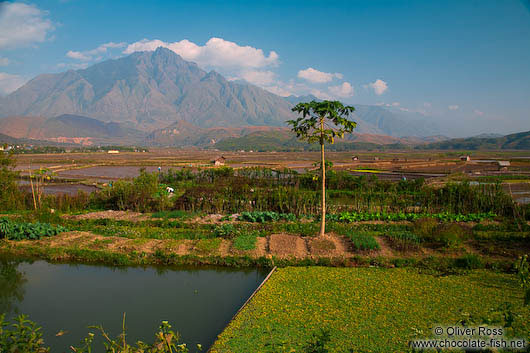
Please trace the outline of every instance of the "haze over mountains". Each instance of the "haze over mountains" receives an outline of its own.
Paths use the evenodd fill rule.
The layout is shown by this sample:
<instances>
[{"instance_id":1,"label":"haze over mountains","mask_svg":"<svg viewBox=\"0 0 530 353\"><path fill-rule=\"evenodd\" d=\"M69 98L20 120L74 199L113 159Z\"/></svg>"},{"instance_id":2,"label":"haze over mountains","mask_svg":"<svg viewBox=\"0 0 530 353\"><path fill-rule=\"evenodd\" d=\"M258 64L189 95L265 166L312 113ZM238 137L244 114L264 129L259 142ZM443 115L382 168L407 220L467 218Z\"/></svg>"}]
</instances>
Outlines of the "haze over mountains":
<instances>
[{"instance_id":1,"label":"haze over mountains","mask_svg":"<svg viewBox=\"0 0 530 353\"><path fill-rule=\"evenodd\" d=\"M134 53L122 58L105 61L82 70L70 70L64 73L39 75L14 92L0 100L0 133L18 138L51 139L87 138L94 143L130 143L179 146L213 144L224 138L241 136L258 131L285 130L285 121L296 117L291 111L292 106L298 102L312 100L314 96L294 97L280 97L254 85L229 81L215 71L205 72L194 63L186 61L169 49L159 48L154 51ZM423 115L380 106L355 105L356 111L353 118L358 124L356 132L360 134L371 134L371 141L377 135L426 137L447 134Z\"/></svg>"}]
</instances>

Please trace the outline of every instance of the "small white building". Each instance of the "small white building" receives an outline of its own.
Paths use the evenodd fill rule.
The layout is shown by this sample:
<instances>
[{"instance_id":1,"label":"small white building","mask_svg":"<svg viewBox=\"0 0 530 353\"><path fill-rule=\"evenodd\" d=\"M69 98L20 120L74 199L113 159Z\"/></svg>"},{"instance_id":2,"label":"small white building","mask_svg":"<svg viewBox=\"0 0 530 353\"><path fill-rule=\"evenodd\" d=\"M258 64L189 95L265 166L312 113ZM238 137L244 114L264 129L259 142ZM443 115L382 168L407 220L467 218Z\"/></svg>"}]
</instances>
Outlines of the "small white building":
<instances>
[{"instance_id":1,"label":"small white building","mask_svg":"<svg viewBox=\"0 0 530 353\"><path fill-rule=\"evenodd\" d=\"M117 154L121 153L117 150L108 150L108 152L106 153L111 154Z\"/></svg>"},{"instance_id":2,"label":"small white building","mask_svg":"<svg viewBox=\"0 0 530 353\"><path fill-rule=\"evenodd\" d=\"M463 161L467 162L471 160L470 156L468 155L463 155L459 157L461 161Z\"/></svg>"},{"instance_id":3,"label":"small white building","mask_svg":"<svg viewBox=\"0 0 530 353\"><path fill-rule=\"evenodd\" d=\"M510 166L510 161L498 161L498 165L499 171L507 171L509 166Z\"/></svg>"},{"instance_id":4,"label":"small white building","mask_svg":"<svg viewBox=\"0 0 530 353\"><path fill-rule=\"evenodd\" d=\"M224 166L226 162L226 158L224 156L220 156L211 162L215 166Z\"/></svg>"}]
</instances>

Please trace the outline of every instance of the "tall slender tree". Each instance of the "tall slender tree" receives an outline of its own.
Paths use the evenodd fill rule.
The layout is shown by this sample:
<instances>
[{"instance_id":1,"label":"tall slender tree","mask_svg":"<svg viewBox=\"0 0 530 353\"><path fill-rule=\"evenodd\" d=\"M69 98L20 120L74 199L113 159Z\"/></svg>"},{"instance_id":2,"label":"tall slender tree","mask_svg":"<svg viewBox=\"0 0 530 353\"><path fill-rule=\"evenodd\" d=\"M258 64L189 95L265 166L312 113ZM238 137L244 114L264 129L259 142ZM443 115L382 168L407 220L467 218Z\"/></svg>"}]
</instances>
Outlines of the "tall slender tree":
<instances>
[{"instance_id":1,"label":"tall slender tree","mask_svg":"<svg viewBox=\"0 0 530 353\"><path fill-rule=\"evenodd\" d=\"M321 181L322 185L321 212L321 219L320 236L325 235L325 219L326 213L325 190L325 178L326 174L325 161L325 149L324 147L326 143L333 144L336 137L343 138L345 133L351 133L356 126L355 122L348 119L349 115L356 109L352 106L344 106L341 102L324 100L320 102L314 101L303 103L299 103L291 110L302 116L295 120L289 120L288 124L292 126L292 130L296 133L298 139L312 143L318 142L321 147Z\"/></svg>"}]
</instances>

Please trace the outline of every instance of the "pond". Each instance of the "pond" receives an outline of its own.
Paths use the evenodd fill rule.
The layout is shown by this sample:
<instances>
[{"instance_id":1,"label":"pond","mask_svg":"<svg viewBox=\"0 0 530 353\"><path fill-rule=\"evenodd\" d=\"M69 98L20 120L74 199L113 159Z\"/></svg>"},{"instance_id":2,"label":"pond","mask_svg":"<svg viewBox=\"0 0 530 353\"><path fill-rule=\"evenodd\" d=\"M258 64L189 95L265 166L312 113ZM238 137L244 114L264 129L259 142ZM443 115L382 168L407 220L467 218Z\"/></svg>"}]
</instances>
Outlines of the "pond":
<instances>
[{"instance_id":1,"label":"pond","mask_svg":"<svg viewBox=\"0 0 530 353\"><path fill-rule=\"evenodd\" d=\"M43 193L47 195L49 194L53 195L66 194L73 196L77 195L80 190L88 194L89 194L98 190L96 186L80 184L70 183L50 183L42 186ZM31 192L31 185L29 180L22 179L17 181L17 183L21 189L27 192Z\"/></svg>"},{"instance_id":2,"label":"pond","mask_svg":"<svg viewBox=\"0 0 530 353\"><path fill-rule=\"evenodd\" d=\"M267 271L260 269L240 269L213 267L121 267L63 264L54 264L42 261L20 263L2 258L0 262L0 312L6 312L9 318L22 313L43 327L44 339L47 346L51 346L53 352L71 352L68 346L77 345L90 331L87 326L100 324L115 338L121 331L123 313L126 313L127 340L131 344L139 339L152 343L156 331L162 320L167 320L181 335L183 340L193 352L197 342L203 345L203 352L207 350L232 317L264 279ZM97 352L102 350L100 338L93 346ZM59 337L55 336L61 330L67 332Z\"/></svg>"},{"instance_id":3,"label":"pond","mask_svg":"<svg viewBox=\"0 0 530 353\"><path fill-rule=\"evenodd\" d=\"M107 181L120 179L133 178L140 175L140 170L144 169L148 172L153 172L158 171L158 166L142 166L144 167L136 166L95 166L97 167L92 167L68 170L61 171L57 173L58 177L79 179L90 178L99 179L103 181ZM179 169L176 167L162 166L160 171L165 172L172 168Z\"/></svg>"}]
</instances>

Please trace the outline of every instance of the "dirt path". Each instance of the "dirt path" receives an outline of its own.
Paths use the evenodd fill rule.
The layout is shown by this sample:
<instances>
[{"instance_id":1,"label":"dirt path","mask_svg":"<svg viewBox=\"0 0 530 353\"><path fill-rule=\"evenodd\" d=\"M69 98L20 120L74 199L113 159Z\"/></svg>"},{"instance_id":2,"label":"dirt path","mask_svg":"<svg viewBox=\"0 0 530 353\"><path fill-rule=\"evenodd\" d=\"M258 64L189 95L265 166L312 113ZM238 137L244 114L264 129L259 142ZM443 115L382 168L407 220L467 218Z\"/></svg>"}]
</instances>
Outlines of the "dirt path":
<instances>
[{"instance_id":1,"label":"dirt path","mask_svg":"<svg viewBox=\"0 0 530 353\"><path fill-rule=\"evenodd\" d=\"M73 231L62 233L53 237L48 237L38 240L8 241L11 246L53 248L67 249L105 251L122 254L138 253L153 254L160 251L165 254L205 256L248 256L252 258L275 257L286 259L327 258L343 259L358 255L371 258L382 257L390 259L402 256L411 256L421 258L428 256L441 255L448 257L455 257L460 256L464 253L477 253L477 251L467 244L463 247L452 252L423 248L403 252L392 249L388 241L385 237L376 236L375 238L380 247L378 251L354 251L349 239L334 233L329 233L322 237L304 237L297 235L281 233L272 235L268 237L258 237L255 249L247 251L235 249L231 240L221 239L218 247L208 250L208 245L203 243L199 240L181 239L162 239L136 238L132 239L115 236L105 236L83 231ZM214 241L214 239L203 239L202 242Z\"/></svg>"},{"instance_id":2,"label":"dirt path","mask_svg":"<svg viewBox=\"0 0 530 353\"><path fill-rule=\"evenodd\" d=\"M391 247L387 244L386 240L382 237L376 236L375 238L378 243L380 247L380 250L375 252L371 252L370 255L374 257L379 256L388 257L390 258L395 256L394 252Z\"/></svg>"},{"instance_id":3,"label":"dirt path","mask_svg":"<svg viewBox=\"0 0 530 353\"><path fill-rule=\"evenodd\" d=\"M151 219L150 215L137 212L127 211L121 211L108 210L104 211L100 211L77 215L68 215L62 216L68 219L80 220L103 219L125 220L130 221L141 221Z\"/></svg>"}]
</instances>

